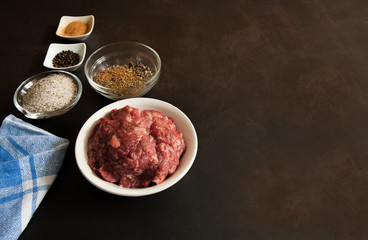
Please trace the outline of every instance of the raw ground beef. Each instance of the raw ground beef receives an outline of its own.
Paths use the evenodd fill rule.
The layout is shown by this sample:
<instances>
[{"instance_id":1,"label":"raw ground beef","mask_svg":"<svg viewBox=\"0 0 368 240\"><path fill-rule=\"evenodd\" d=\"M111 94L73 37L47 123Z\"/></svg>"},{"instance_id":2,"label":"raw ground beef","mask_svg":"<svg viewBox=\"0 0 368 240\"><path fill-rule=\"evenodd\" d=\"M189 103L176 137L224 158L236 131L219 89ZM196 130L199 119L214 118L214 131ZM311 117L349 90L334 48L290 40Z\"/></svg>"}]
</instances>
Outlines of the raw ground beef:
<instances>
[{"instance_id":1,"label":"raw ground beef","mask_svg":"<svg viewBox=\"0 0 368 240\"><path fill-rule=\"evenodd\" d=\"M181 156L185 149L185 143L181 132L177 131L173 120L160 112L152 110L140 110L126 105L124 108L113 110L104 117L100 119L94 128L89 138L88 145L88 164L96 174L106 181L114 183L127 188L140 188L162 183L166 177L171 175L176 171Z\"/></svg>"}]
</instances>

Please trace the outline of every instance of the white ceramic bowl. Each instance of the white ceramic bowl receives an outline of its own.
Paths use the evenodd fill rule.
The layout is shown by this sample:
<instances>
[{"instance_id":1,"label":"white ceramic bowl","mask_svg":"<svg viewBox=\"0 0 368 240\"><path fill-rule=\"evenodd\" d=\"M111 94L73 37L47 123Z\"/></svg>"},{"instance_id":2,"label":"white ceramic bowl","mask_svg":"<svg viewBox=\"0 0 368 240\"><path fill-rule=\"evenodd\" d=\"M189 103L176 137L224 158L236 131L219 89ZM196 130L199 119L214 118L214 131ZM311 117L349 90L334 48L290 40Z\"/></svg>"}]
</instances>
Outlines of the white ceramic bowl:
<instances>
[{"instance_id":1,"label":"white ceramic bowl","mask_svg":"<svg viewBox=\"0 0 368 240\"><path fill-rule=\"evenodd\" d=\"M57 36L70 40L77 41L82 41L88 38L92 32L94 27L95 21L94 16L92 15L89 15L85 16L62 16L59 23L56 33ZM86 24L88 28L88 32L85 34L77 36L67 36L63 35L65 27L70 23L74 21L80 21Z\"/></svg>"},{"instance_id":2,"label":"white ceramic bowl","mask_svg":"<svg viewBox=\"0 0 368 240\"><path fill-rule=\"evenodd\" d=\"M133 98L129 99L121 100L108 105L99 110L88 119L82 127L78 135L75 146L75 155L78 167L86 179L96 187L109 193L124 196L132 196L132 197L148 195L160 192L172 186L180 180L190 169L196 157L198 141L195 129L188 117L180 110L174 106L166 102L159 100L147 98ZM127 105L137 108L141 110L156 110L162 112L166 115L173 118L178 130L182 132L186 145L186 149L181 158L180 163L175 173L169 177L163 182L157 185L144 188L125 188L103 180L96 175L91 169L88 164L87 148L88 144L88 139L93 128L98 120L114 109L119 109L124 107Z\"/></svg>"},{"instance_id":3,"label":"white ceramic bowl","mask_svg":"<svg viewBox=\"0 0 368 240\"><path fill-rule=\"evenodd\" d=\"M52 69L63 70L74 71L78 69L82 64L85 58L86 52L86 45L85 43L65 44L52 43L51 45L50 43L43 65L46 67ZM80 59L79 63L75 65L68 67L61 67L63 68L53 66L53 59L56 55L62 51L66 51L68 50L73 51L79 55Z\"/></svg>"}]
</instances>

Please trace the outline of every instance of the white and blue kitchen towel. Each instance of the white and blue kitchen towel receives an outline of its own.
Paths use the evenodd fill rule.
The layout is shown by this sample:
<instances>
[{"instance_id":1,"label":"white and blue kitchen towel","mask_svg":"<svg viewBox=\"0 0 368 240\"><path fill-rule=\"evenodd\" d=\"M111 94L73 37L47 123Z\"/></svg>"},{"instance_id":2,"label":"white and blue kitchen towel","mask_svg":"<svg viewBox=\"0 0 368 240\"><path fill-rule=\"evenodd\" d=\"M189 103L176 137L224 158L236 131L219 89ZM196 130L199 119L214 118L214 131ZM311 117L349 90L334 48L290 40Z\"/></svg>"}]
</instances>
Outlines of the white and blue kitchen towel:
<instances>
[{"instance_id":1,"label":"white and blue kitchen towel","mask_svg":"<svg viewBox=\"0 0 368 240\"><path fill-rule=\"evenodd\" d=\"M21 120L12 115L8 115L4 120L0 128L0 239L4 240L11 239L17 239L28 224L32 216L54 181L56 177L64 159L66 150L69 144L67 139L61 138Z\"/></svg>"}]
</instances>

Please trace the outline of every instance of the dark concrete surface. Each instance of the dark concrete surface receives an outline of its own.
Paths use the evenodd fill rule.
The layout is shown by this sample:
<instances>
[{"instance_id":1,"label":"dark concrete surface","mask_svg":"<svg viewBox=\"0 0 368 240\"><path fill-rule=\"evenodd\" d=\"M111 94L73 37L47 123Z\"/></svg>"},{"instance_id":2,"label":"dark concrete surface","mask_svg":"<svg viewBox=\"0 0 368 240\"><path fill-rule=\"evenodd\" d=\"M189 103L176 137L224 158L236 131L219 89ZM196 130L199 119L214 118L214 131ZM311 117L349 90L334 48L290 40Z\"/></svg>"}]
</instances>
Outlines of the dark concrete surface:
<instances>
[{"instance_id":1,"label":"dark concrete surface","mask_svg":"<svg viewBox=\"0 0 368 240\"><path fill-rule=\"evenodd\" d=\"M1 119L11 114L71 141L61 170L55 182L35 213L20 239L278 239L368 239L368 2L364 0L311 0L295 1L279 0L243 1L173 1L169 0L147 1L80 1L27 1L20 4L16 1L1 1L1 77L0 100L2 104L0 114ZM87 41L87 57L96 49L106 44L119 41L136 41L149 45L159 53L163 64L161 77L157 85L145 96L166 101L180 108L191 120L197 130L199 145L196 161L186 176L169 190L151 196L135 198L114 196L92 186L79 172L74 157L74 144L80 127L95 111L112 102L96 93L89 85L82 68L74 73L83 81L83 95L77 106L61 117L45 120L28 120L11 103L14 92L19 84L31 75L47 70L42 65L49 43L68 43L55 35L59 19L64 15L78 16L92 14L97 18L94 31Z\"/></svg>"}]
</instances>

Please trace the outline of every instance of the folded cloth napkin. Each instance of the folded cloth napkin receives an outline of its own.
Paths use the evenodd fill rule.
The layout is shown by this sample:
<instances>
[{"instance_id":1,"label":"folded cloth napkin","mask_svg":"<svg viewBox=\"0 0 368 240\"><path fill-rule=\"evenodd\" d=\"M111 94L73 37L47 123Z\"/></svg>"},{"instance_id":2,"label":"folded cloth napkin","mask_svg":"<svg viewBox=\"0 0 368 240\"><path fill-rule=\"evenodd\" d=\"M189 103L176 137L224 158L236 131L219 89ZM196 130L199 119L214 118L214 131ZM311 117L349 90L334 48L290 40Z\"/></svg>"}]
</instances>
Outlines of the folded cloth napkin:
<instances>
[{"instance_id":1,"label":"folded cloth napkin","mask_svg":"<svg viewBox=\"0 0 368 240\"><path fill-rule=\"evenodd\" d=\"M54 181L64 159L66 150L69 144L67 139L61 138L21 120L12 115L8 115L4 120L0 128L0 239L17 239L25 228L45 195Z\"/></svg>"}]
</instances>

